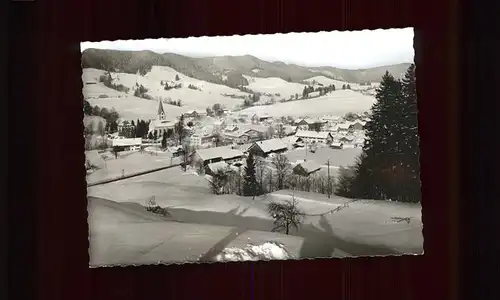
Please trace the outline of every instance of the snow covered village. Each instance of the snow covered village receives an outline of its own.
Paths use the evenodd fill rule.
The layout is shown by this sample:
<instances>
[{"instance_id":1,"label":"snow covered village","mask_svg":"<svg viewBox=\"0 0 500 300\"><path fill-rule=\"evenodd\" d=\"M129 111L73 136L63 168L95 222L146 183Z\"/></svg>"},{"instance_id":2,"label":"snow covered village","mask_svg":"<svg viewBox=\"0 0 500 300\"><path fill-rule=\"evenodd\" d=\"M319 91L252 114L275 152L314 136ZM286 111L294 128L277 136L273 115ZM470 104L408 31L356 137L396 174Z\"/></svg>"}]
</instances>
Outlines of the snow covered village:
<instances>
[{"instance_id":1,"label":"snow covered village","mask_svg":"<svg viewBox=\"0 0 500 300\"><path fill-rule=\"evenodd\" d=\"M332 258L423 253L415 66L411 60L364 69L340 69L336 65L321 67L265 59L253 54L189 56L168 51L169 39L163 39L166 51L135 48L100 49L97 42L82 48L84 130L89 218L90 266L141 264L319 258ZM229 37L216 37L216 43L230 45ZM370 34L389 34L387 30L376 30ZM408 48L413 51L411 28L410 32ZM244 43L246 37L241 36L237 42ZM126 42L140 44L139 40Z\"/></svg>"}]
</instances>

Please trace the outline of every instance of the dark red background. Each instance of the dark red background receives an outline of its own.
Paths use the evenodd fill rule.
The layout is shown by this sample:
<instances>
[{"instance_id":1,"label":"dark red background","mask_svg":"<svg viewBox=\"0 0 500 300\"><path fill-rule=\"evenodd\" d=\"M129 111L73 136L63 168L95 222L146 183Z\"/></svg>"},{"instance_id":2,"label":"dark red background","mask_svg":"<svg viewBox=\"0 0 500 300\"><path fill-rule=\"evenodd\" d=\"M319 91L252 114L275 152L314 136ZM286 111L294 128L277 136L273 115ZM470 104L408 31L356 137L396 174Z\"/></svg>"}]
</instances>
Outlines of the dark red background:
<instances>
[{"instance_id":1,"label":"dark red background","mask_svg":"<svg viewBox=\"0 0 500 300\"><path fill-rule=\"evenodd\" d=\"M22 159L10 160L17 167L9 169L9 186L15 189L16 206L8 211L17 234L9 239L20 258L8 260L13 270L11 285L30 299L35 295L41 299L283 299L450 299L456 296L458 275L457 213L459 196L457 137L458 77L460 72L456 63L459 47L454 46L459 32L454 1L338 0L310 1L285 0L235 1L224 0L134 1L112 0L70 1L39 1L11 4L12 48L9 59L17 68L10 68L9 83L15 91L9 94L16 106L15 112L9 112L17 129L33 133L30 139L15 137L11 140ZM314 260L256 263L241 263L88 269L87 210L86 210L82 123L82 90L79 42L104 40L291 32L416 27L416 54L421 140L421 170L423 185L423 213L425 255L383 258L366 258L335 260Z\"/></svg>"}]
</instances>

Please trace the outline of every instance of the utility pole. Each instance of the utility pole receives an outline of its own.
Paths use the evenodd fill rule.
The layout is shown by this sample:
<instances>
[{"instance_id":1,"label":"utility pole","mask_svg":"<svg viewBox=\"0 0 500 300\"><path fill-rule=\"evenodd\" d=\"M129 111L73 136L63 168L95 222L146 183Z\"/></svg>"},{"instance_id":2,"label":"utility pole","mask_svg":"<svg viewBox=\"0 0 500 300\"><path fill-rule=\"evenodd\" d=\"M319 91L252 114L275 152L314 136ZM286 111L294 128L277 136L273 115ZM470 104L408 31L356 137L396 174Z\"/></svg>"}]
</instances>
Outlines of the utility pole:
<instances>
[{"instance_id":1,"label":"utility pole","mask_svg":"<svg viewBox=\"0 0 500 300\"><path fill-rule=\"evenodd\" d=\"M328 173L327 178L328 182L327 183L327 193L329 200L331 196L331 188L330 171L330 167L329 158L327 161L327 168L328 166L327 175Z\"/></svg>"}]
</instances>

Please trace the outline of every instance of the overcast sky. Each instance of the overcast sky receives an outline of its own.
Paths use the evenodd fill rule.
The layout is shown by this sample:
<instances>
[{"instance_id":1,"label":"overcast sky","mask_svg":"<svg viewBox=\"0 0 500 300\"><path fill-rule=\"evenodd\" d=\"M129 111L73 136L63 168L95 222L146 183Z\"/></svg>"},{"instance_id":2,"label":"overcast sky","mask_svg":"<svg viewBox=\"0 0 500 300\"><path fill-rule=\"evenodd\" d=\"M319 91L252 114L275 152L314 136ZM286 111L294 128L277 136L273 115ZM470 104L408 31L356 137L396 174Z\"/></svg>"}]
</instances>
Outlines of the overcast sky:
<instances>
[{"instance_id":1,"label":"overcast sky","mask_svg":"<svg viewBox=\"0 0 500 300\"><path fill-rule=\"evenodd\" d=\"M149 50L160 53L174 53L196 57L232 55L236 56L249 54L267 61L279 61L306 66L330 66L349 69L366 68L401 63L412 63L414 58L413 39L413 28L406 28L402 29L322 32L316 33L297 33L266 35L229 36L211 37L199 37L168 39L123 40L81 43L81 51L90 48L125 50Z\"/></svg>"}]
</instances>

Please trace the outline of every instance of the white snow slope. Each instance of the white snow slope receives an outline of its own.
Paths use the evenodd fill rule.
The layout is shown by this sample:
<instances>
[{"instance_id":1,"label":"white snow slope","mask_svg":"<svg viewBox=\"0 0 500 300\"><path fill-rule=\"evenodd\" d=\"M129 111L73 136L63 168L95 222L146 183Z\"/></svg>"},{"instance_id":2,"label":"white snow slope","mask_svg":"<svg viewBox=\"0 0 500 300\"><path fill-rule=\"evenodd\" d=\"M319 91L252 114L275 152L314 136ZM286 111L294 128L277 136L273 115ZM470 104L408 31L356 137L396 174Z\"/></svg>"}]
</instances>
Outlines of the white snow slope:
<instances>
[{"instance_id":1,"label":"white snow slope","mask_svg":"<svg viewBox=\"0 0 500 300\"><path fill-rule=\"evenodd\" d=\"M275 117L286 116L304 116L317 117L327 115L331 115L342 116L349 112L358 113L362 113L370 109L375 102L375 98L372 96L362 94L358 92L347 90L338 90L326 95L315 98L278 103L272 105L258 106L251 107L241 111L249 114L258 113L266 113L271 116Z\"/></svg>"}]
</instances>

